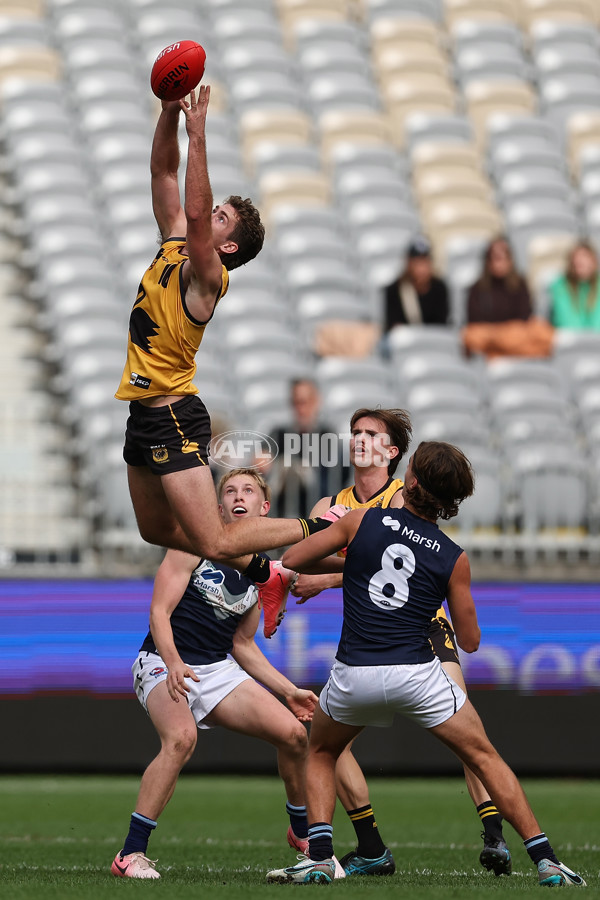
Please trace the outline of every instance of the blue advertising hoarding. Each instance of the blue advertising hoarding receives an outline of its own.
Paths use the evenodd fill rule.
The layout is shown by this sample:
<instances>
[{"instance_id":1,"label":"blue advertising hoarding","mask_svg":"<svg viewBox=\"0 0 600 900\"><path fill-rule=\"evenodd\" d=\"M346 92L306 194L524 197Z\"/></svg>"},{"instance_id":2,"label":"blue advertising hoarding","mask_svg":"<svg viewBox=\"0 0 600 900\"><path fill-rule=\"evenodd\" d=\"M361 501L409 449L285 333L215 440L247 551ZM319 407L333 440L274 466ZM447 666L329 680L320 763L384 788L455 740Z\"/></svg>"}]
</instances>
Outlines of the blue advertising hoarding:
<instances>
[{"instance_id":1,"label":"blue advertising hoarding","mask_svg":"<svg viewBox=\"0 0 600 900\"><path fill-rule=\"evenodd\" d=\"M130 667L147 630L152 581L101 580L14 581L0 581L0 696L29 696L39 694L91 693L106 696L131 694ZM483 583L472 586L483 637L478 653L461 656L466 680L470 688L501 688L526 692L577 693L600 690L600 584ZM257 642L271 662L298 684L318 686L325 681L335 654L341 621L341 591L328 591L300 606L290 596L285 623L270 641L257 634Z\"/></svg>"}]
</instances>

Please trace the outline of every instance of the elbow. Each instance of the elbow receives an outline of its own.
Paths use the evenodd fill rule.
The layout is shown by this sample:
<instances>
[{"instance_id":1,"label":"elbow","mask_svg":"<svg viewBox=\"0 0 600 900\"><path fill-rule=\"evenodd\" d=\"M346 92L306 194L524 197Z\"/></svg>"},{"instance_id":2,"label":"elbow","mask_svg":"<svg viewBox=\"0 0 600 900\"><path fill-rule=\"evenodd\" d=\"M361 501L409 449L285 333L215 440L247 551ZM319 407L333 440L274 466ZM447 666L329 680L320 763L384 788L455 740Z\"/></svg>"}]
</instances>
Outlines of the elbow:
<instances>
[{"instance_id":1,"label":"elbow","mask_svg":"<svg viewBox=\"0 0 600 900\"><path fill-rule=\"evenodd\" d=\"M477 632L461 637L458 641L460 648L466 653L470 654L475 652L479 649L481 634L478 628Z\"/></svg>"}]
</instances>

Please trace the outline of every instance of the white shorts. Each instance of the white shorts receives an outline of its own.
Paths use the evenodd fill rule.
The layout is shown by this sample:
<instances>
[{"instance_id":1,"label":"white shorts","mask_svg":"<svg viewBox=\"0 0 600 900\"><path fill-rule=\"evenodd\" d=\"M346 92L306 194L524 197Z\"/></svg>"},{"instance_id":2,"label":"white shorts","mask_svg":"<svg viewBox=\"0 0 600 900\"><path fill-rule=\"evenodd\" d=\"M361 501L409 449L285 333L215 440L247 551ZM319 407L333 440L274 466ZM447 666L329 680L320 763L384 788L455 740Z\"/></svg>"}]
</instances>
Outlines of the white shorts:
<instances>
[{"instance_id":1,"label":"white shorts","mask_svg":"<svg viewBox=\"0 0 600 900\"><path fill-rule=\"evenodd\" d=\"M190 689L187 695L188 704L199 729L207 729L213 727L202 722L216 706L241 683L251 678L233 659L229 658L215 663L204 665L189 666L200 680L196 682L191 679L186 679L186 684ZM147 712L147 700L150 693L157 684L167 679L168 670L160 655L143 651L136 659L132 667L132 672L134 679L134 689L141 704Z\"/></svg>"},{"instance_id":2,"label":"white shorts","mask_svg":"<svg viewBox=\"0 0 600 900\"><path fill-rule=\"evenodd\" d=\"M461 708L466 699L466 693L443 671L439 658L428 663L411 665L349 666L337 661L332 668L328 682L320 693L319 703L324 712L336 721L349 725L386 727L391 725L396 714L406 716L426 728L432 728L445 722Z\"/></svg>"}]
</instances>

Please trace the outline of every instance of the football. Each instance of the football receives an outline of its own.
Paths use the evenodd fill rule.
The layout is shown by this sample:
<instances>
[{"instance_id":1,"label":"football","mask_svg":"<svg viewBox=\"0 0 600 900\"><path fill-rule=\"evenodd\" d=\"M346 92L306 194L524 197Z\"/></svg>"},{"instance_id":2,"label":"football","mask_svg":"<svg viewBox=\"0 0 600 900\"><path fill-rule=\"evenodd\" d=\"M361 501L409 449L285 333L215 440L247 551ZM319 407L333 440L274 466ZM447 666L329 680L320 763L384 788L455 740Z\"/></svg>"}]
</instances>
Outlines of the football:
<instances>
[{"instance_id":1,"label":"football","mask_svg":"<svg viewBox=\"0 0 600 900\"><path fill-rule=\"evenodd\" d=\"M206 54L202 46L197 42L190 40L185 40L169 45L159 53L152 67L150 80L153 93L161 100L176 101L184 97L199 84L204 74Z\"/></svg>"}]
</instances>

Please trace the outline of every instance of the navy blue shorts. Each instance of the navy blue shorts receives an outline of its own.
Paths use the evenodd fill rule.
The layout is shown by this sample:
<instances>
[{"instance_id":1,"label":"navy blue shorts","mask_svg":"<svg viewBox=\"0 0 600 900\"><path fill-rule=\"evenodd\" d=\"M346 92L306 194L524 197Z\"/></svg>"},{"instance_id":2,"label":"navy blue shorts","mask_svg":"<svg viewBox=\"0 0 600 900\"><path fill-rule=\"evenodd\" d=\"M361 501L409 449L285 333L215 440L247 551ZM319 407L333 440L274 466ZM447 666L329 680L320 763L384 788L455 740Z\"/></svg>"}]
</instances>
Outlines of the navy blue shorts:
<instances>
[{"instance_id":1,"label":"navy blue shorts","mask_svg":"<svg viewBox=\"0 0 600 900\"><path fill-rule=\"evenodd\" d=\"M162 475L195 467L208 465L208 447L211 437L211 425L209 413L198 396L192 395L165 406L149 407L137 401L130 402L130 414L127 421L123 456L126 463L132 466L148 466L153 474Z\"/></svg>"}]
</instances>

